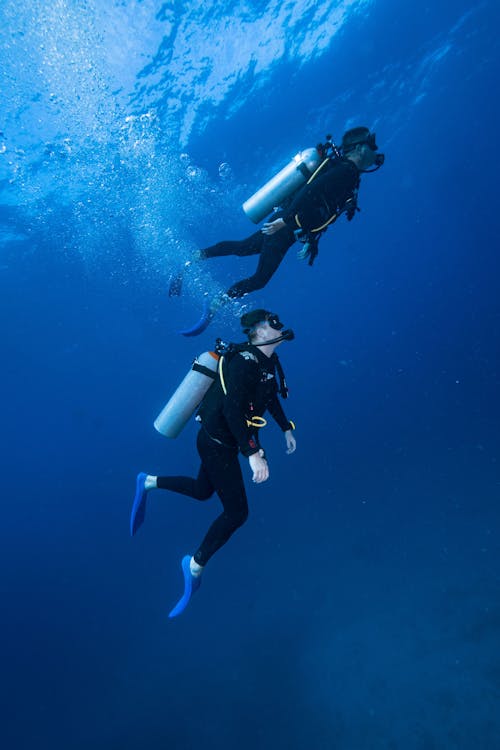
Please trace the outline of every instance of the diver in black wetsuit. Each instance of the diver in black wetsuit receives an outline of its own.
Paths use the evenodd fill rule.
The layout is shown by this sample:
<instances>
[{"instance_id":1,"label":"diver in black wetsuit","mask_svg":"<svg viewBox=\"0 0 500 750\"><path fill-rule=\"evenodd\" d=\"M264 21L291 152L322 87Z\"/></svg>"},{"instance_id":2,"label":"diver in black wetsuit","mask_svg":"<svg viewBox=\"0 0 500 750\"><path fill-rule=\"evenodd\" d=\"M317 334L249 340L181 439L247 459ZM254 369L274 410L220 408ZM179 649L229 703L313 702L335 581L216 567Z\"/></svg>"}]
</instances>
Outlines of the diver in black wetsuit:
<instances>
[{"instance_id":1,"label":"diver in black wetsuit","mask_svg":"<svg viewBox=\"0 0 500 750\"><path fill-rule=\"evenodd\" d=\"M260 254L256 271L253 275L232 285L222 297L214 301L214 309L227 299L239 298L266 285L277 269L291 246L299 239L304 245L297 255L301 259L308 259L311 266L316 256L319 237L342 212L346 212L348 220L352 219L358 209L356 201L361 173L370 169L374 164L380 167L384 159L383 155L375 153L378 149L374 135L365 127L356 127L346 132L343 137L341 147L342 158L329 159L316 178L295 193L287 207L279 209L259 231L240 241L223 241L199 251L193 260L204 260L209 258L232 255L242 257ZM171 285L170 294L175 296L180 288L180 279L178 275Z\"/></svg>"},{"instance_id":2,"label":"diver in black wetsuit","mask_svg":"<svg viewBox=\"0 0 500 750\"><path fill-rule=\"evenodd\" d=\"M288 454L295 451L294 424L288 420L278 399L278 392L286 398L286 385L280 363L274 350L283 341L293 339L293 331L282 331L283 326L277 315L264 310L256 310L242 316L241 323L250 341L224 357L219 365L221 376L216 379L203 400L197 416L202 425L196 441L201 464L197 477L138 475L143 478L137 488L132 520L133 534L138 526L135 519L139 514L143 520L147 491L151 489L165 489L205 501L217 492L224 510L211 526L193 557L186 556L183 561L185 584L184 596L169 616L175 616L183 610L199 584L204 566L214 554L247 519L249 508L238 455L240 451L248 459L255 483L265 482L269 476L268 464L259 441L259 428L264 425L263 415L267 410L284 432ZM278 371L280 387L275 378Z\"/></svg>"}]
</instances>

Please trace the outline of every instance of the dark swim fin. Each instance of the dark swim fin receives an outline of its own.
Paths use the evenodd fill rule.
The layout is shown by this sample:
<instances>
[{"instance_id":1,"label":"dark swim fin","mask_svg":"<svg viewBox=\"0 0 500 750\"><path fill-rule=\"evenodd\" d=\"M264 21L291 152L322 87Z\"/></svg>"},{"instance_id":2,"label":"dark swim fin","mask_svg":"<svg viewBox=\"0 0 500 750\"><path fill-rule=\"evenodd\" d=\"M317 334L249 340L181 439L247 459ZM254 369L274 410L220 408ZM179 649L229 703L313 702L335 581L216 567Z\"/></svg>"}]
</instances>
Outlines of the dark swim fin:
<instances>
[{"instance_id":1,"label":"dark swim fin","mask_svg":"<svg viewBox=\"0 0 500 750\"><path fill-rule=\"evenodd\" d=\"M146 503L148 490L145 487L146 473L141 472L137 475L136 484L136 489L130 520L130 533L132 537L135 534L144 521L146 510Z\"/></svg>"},{"instance_id":2,"label":"dark swim fin","mask_svg":"<svg viewBox=\"0 0 500 750\"><path fill-rule=\"evenodd\" d=\"M191 556L187 555L182 558L181 564L184 580L184 590L183 595L168 615L169 618L173 618L181 614L185 609L189 603L194 593L197 591L201 584L201 576L192 576L190 569L190 564Z\"/></svg>"},{"instance_id":3,"label":"dark swim fin","mask_svg":"<svg viewBox=\"0 0 500 750\"><path fill-rule=\"evenodd\" d=\"M182 292L182 288L184 276L184 268L170 276L169 283L168 296L171 297L180 296Z\"/></svg>"},{"instance_id":4,"label":"dark swim fin","mask_svg":"<svg viewBox=\"0 0 500 750\"><path fill-rule=\"evenodd\" d=\"M183 280L186 273L192 268L194 263L203 259L202 251L197 251L192 254L191 259L186 261L178 271L172 273L169 278L169 285L168 296L171 297L180 296L182 293Z\"/></svg>"}]
</instances>

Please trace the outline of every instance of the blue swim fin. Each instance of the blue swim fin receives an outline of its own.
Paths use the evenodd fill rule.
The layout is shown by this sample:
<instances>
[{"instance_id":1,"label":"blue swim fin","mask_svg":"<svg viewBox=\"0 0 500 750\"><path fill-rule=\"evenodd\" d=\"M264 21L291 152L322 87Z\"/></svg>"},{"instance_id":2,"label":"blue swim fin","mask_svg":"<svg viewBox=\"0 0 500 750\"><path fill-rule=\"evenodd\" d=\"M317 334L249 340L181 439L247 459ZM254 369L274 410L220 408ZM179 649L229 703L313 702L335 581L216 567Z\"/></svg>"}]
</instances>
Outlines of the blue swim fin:
<instances>
[{"instance_id":1,"label":"blue swim fin","mask_svg":"<svg viewBox=\"0 0 500 750\"><path fill-rule=\"evenodd\" d=\"M197 591L201 584L201 576L192 576L190 569L190 564L191 556L187 555L182 558L181 566L184 578L184 591L181 598L170 612L168 616L169 618L173 618L179 615L184 611L195 592Z\"/></svg>"},{"instance_id":2,"label":"blue swim fin","mask_svg":"<svg viewBox=\"0 0 500 750\"><path fill-rule=\"evenodd\" d=\"M204 310L201 319L191 328L180 331L181 334L185 336L195 336L201 334L210 324L218 310L224 305L231 301L231 298L225 293L218 293L211 301L205 300Z\"/></svg>"},{"instance_id":3,"label":"blue swim fin","mask_svg":"<svg viewBox=\"0 0 500 750\"><path fill-rule=\"evenodd\" d=\"M215 315L215 310L213 310L211 304L206 300L203 313L201 317L197 323L189 329L181 330L180 333L185 336L189 337L196 336L202 333L208 327Z\"/></svg>"},{"instance_id":4,"label":"blue swim fin","mask_svg":"<svg viewBox=\"0 0 500 750\"><path fill-rule=\"evenodd\" d=\"M148 490L145 487L146 473L141 472L137 475L136 484L136 489L130 520L130 533L132 537L135 534L144 521L146 510L146 503Z\"/></svg>"}]
</instances>

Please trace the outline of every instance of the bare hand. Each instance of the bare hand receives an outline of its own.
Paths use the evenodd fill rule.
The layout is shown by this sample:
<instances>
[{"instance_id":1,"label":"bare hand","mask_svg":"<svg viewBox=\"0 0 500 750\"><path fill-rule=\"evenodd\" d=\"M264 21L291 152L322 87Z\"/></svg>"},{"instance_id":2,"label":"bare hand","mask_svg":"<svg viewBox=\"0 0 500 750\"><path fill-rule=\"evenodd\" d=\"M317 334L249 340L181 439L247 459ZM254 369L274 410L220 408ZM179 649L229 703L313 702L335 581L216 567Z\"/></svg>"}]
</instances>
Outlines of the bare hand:
<instances>
[{"instance_id":1,"label":"bare hand","mask_svg":"<svg viewBox=\"0 0 500 750\"><path fill-rule=\"evenodd\" d=\"M274 221L265 223L261 229L262 233L267 235L271 235L277 232L286 226L285 221L281 218Z\"/></svg>"},{"instance_id":2,"label":"bare hand","mask_svg":"<svg viewBox=\"0 0 500 750\"><path fill-rule=\"evenodd\" d=\"M252 482L259 483L266 481L269 477L269 468L266 460L263 456L263 452L262 450L257 453L252 454L249 458L250 467L253 473Z\"/></svg>"},{"instance_id":3,"label":"bare hand","mask_svg":"<svg viewBox=\"0 0 500 750\"><path fill-rule=\"evenodd\" d=\"M287 430L285 433L285 437L287 448L286 453L288 454L292 454L296 449L296 440L293 434L292 430Z\"/></svg>"}]
</instances>

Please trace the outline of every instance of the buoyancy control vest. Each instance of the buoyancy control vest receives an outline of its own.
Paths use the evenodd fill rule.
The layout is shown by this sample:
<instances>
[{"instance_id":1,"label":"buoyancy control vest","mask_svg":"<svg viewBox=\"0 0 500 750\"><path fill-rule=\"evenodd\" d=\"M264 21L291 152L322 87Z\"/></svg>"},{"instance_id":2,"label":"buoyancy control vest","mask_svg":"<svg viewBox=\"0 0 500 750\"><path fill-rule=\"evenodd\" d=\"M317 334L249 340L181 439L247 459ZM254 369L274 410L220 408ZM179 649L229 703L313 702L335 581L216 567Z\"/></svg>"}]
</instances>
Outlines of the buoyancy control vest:
<instances>
[{"instance_id":1,"label":"buoyancy control vest","mask_svg":"<svg viewBox=\"0 0 500 750\"><path fill-rule=\"evenodd\" d=\"M291 202L294 196L301 188L310 183L327 169L344 158L341 151L334 143L331 136L327 134L326 142L298 153L289 163L242 204L243 211L255 224L259 223L276 208L281 208L287 203ZM355 215L357 208L357 188L342 206L333 207L328 217L314 231L320 234L345 211L349 220Z\"/></svg>"},{"instance_id":2,"label":"buoyancy control vest","mask_svg":"<svg viewBox=\"0 0 500 750\"><path fill-rule=\"evenodd\" d=\"M165 437L176 438L196 411L200 408L202 401L218 377L225 396L227 392L224 378L225 368L234 356L251 350L253 345L247 342L240 344L227 343L218 338L213 351L204 352L195 359L189 371L154 422L155 429ZM278 391L283 398L287 398L288 390L283 369L276 354L272 361L278 374L279 382ZM257 356L252 354L257 361L260 366Z\"/></svg>"}]
</instances>

